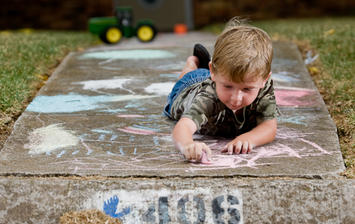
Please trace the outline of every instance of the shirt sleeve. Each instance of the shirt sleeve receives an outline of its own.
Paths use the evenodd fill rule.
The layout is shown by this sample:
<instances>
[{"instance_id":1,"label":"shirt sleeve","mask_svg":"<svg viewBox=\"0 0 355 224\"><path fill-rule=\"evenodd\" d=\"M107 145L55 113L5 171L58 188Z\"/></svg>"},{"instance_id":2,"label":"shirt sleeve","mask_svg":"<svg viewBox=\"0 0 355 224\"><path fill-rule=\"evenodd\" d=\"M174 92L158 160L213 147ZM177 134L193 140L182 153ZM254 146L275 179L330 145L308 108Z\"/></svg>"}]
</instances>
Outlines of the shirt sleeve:
<instances>
[{"instance_id":1,"label":"shirt sleeve","mask_svg":"<svg viewBox=\"0 0 355 224\"><path fill-rule=\"evenodd\" d=\"M264 87L260 92L258 96L258 101L256 105L256 110L257 114L256 119L258 125L264 121L273 119L277 117L278 115L278 111L276 103L276 101L274 93L273 80L270 78L267 82Z\"/></svg>"},{"instance_id":2,"label":"shirt sleeve","mask_svg":"<svg viewBox=\"0 0 355 224\"><path fill-rule=\"evenodd\" d=\"M209 118L214 117L213 115L215 112L217 108L216 107L215 99L212 99L214 98L207 95L209 94L203 93L199 93L193 100L191 104L191 107L185 111L184 112L181 117L185 117L190 119L196 124L197 130L200 130L202 126L208 123L209 122Z\"/></svg>"}]
</instances>

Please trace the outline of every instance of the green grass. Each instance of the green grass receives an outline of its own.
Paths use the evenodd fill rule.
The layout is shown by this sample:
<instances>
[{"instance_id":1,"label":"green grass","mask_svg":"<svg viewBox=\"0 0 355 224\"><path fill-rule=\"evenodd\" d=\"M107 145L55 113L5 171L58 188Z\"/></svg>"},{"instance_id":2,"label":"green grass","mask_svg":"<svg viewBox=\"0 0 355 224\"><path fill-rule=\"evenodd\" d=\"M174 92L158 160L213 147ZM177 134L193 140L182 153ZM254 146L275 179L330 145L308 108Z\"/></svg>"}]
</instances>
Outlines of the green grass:
<instances>
[{"instance_id":1,"label":"green grass","mask_svg":"<svg viewBox=\"0 0 355 224\"><path fill-rule=\"evenodd\" d=\"M69 52L92 45L97 42L97 38L85 32L57 32L35 31L26 30L16 32L6 31L0 32L0 112L8 114L21 112L25 104L33 94L41 79L45 79L46 75L50 74L52 70L63 58Z\"/></svg>"},{"instance_id":2,"label":"green grass","mask_svg":"<svg viewBox=\"0 0 355 224\"><path fill-rule=\"evenodd\" d=\"M351 178L355 178L355 94L355 70L354 66L355 56L355 20L353 16L349 18L324 18L302 19L271 20L267 21L257 21L250 24L261 28L268 32L274 40L284 40L293 41L298 44L302 53L310 50L319 55L319 60L308 66L311 72L312 67L317 69L310 73L324 99L330 113L337 126L341 149L347 169L344 175ZM223 25L218 24L207 27L207 30L218 33L223 29Z\"/></svg>"},{"instance_id":3,"label":"green grass","mask_svg":"<svg viewBox=\"0 0 355 224\"><path fill-rule=\"evenodd\" d=\"M27 105L31 100L39 88L43 85L54 69L69 52L83 49L98 43L98 38L86 32L33 31L28 29L19 31L0 31L0 150L11 132L14 122L23 111Z\"/></svg>"}]
</instances>

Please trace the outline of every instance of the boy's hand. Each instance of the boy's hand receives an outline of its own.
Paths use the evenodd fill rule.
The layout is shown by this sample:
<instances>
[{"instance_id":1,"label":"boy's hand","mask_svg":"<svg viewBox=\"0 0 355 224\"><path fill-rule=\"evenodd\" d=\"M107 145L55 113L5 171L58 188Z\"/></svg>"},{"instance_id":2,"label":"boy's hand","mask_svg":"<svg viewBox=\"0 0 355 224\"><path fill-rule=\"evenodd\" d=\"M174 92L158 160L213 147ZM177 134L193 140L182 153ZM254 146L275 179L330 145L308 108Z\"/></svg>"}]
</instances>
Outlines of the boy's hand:
<instances>
[{"instance_id":1,"label":"boy's hand","mask_svg":"<svg viewBox=\"0 0 355 224\"><path fill-rule=\"evenodd\" d=\"M222 150L222 152L226 152L231 155L232 154L238 154L242 153L243 154L250 153L253 148L254 147L252 143L251 143L247 140L237 138L227 144Z\"/></svg>"},{"instance_id":2,"label":"boy's hand","mask_svg":"<svg viewBox=\"0 0 355 224\"><path fill-rule=\"evenodd\" d=\"M277 122L276 118L273 119L264 121L258 125L253 129L252 130L241 135L240 135L226 145L222 150L222 152L226 152L229 154L239 154L250 153L253 148L270 142L273 141L276 135L277 126Z\"/></svg>"},{"instance_id":3,"label":"boy's hand","mask_svg":"<svg viewBox=\"0 0 355 224\"><path fill-rule=\"evenodd\" d=\"M182 152L185 158L190 161L193 160L197 162L203 162L204 156L206 156L208 161L211 160L211 151L209 147L204 143L200 142L194 142L192 143L187 145L180 149Z\"/></svg>"}]
</instances>

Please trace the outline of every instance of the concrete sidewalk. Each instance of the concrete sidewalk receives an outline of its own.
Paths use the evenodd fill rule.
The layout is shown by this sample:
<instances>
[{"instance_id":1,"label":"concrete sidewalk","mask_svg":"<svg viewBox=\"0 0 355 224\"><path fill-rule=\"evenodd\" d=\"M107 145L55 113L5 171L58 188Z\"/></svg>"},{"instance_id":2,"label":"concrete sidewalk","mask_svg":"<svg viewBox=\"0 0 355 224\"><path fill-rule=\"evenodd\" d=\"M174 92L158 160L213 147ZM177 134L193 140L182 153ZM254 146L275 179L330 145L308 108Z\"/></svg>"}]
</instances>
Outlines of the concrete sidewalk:
<instances>
[{"instance_id":1,"label":"concrete sidewalk","mask_svg":"<svg viewBox=\"0 0 355 224\"><path fill-rule=\"evenodd\" d=\"M275 53L272 71L276 86L275 94L281 111L277 136L273 143L257 148L249 155L225 155L218 152L229 139L217 139L196 135L195 138L205 141L213 150L213 162L207 165L187 163L174 148L170 134L174 123L163 116L162 111L167 95L175 82L187 56L191 55L194 43L203 43L212 53L215 35L193 32L186 35L160 34L153 43L142 44L133 39L127 40L115 46L101 46L82 52L69 54L16 123L14 130L0 153L0 223L34 222L57 223L61 214L68 211L97 208L114 217L119 217L126 223L228 223L285 223L355 223L355 180L344 180L340 175L344 167L334 124L302 61L296 46L290 43L274 42Z\"/></svg>"}]
</instances>

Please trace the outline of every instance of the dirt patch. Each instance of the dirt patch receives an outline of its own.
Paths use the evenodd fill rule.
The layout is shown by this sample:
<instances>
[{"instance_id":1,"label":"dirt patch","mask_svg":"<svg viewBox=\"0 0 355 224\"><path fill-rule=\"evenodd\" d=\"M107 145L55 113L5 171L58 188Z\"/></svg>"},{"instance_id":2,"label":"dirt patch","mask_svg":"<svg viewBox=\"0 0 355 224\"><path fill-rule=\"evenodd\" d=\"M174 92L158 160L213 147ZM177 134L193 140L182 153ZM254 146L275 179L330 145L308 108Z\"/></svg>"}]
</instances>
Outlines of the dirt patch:
<instances>
[{"instance_id":1,"label":"dirt patch","mask_svg":"<svg viewBox=\"0 0 355 224\"><path fill-rule=\"evenodd\" d=\"M15 121L16 121L20 114L8 114L0 112L0 152L7 139L11 133L12 132Z\"/></svg>"},{"instance_id":2,"label":"dirt patch","mask_svg":"<svg viewBox=\"0 0 355 224\"><path fill-rule=\"evenodd\" d=\"M114 218L111 217L98 210L83 210L85 211L80 211L68 212L64 214L60 217L60 224L83 224L81 223L90 224L104 224L102 223L109 224L120 224L122 223L120 219Z\"/></svg>"}]
</instances>

